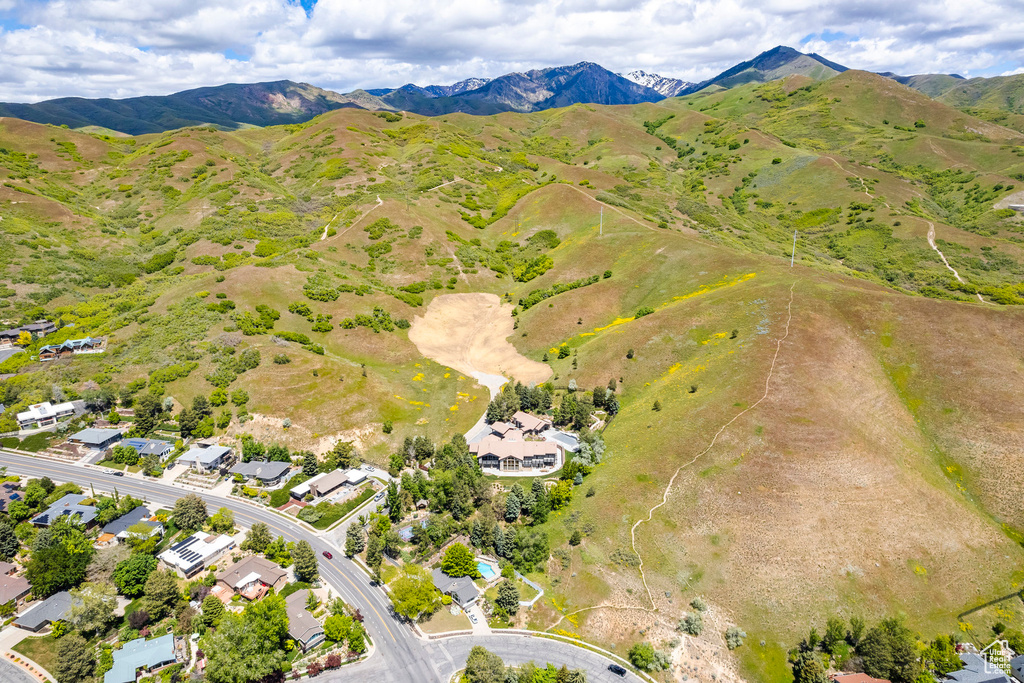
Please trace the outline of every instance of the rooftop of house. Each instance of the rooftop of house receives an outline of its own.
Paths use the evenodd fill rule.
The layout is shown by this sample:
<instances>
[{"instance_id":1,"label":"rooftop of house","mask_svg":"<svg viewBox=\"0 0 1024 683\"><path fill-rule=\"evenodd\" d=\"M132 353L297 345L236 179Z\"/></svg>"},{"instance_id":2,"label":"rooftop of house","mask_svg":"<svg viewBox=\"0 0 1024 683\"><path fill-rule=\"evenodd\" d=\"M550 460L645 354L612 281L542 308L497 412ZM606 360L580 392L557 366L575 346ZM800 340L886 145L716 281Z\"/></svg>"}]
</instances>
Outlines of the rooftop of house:
<instances>
[{"instance_id":1,"label":"rooftop of house","mask_svg":"<svg viewBox=\"0 0 1024 683\"><path fill-rule=\"evenodd\" d=\"M439 569L434 569L431 574L433 583L436 588L443 593L452 595L456 602L461 605L465 605L474 600L478 597L479 591L471 578L467 577L452 578Z\"/></svg>"},{"instance_id":2,"label":"rooftop of house","mask_svg":"<svg viewBox=\"0 0 1024 683\"><path fill-rule=\"evenodd\" d=\"M287 575L286 571L276 564L260 556L254 555L245 558L217 574L217 579L226 583L233 588L238 589L257 579L270 586L274 586L278 581Z\"/></svg>"},{"instance_id":3,"label":"rooftop of house","mask_svg":"<svg viewBox=\"0 0 1024 683\"><path fill-rule=\"evenodd\" d=\"M69 493L53 503L44 511L31 520L33 524L48 526L60 516L65 515L78 517L78 523L87 524L93 521L98 513L94 506L80 504L88 498L84 495Z\"/></svg>"},{"instance_id":4,"label":"rooftop of house","mask_svg":"<svg viewBox=\"0 0 1024 683\"><path fill-rule=\"evenodd\" d=\"M4 573L0 575L0 604L4 604L17 599L25 595L30 591L31 587L28 581L24 578Z\"/></svg>"},{"instance_id":5,"label":"rooftop of house","mask_svg":"<svg viewBox=\"0 0 1024 683\"><path fill-rule=\"evenodd\" d=\"M122 648L113 652L114 663L112 668L106 672L103 683L134 683L136 679L136 673L139 668L149 668L175 660L174 649L174 635L170 633L150 640L139 638L124 644Z\"/></svg>"},{"instance_id":6,"label":"rooftop of house","mask_svg":"<svg viewBox=\"0 0 1024 683\"><path fill-rule=\"evenodd\" d=\"M228 471L232 474L240 474L245 477L261 479L265 481L277 479L290 469L291 464L286 462L270 461L266 462L262 461L251 461L246 463L237 463Z\"/></svg>"},{"instance_id":7,"label":"rooftop of house","mask_svg":"<svg viewBox=\"0 0 1024 683\"><path fill-rule=\"evenodd\" d=\"M103 527L102 532L106 534L112 534L116 536L123 533L127 533L128 529L137 523L144 522L152 528L158 527L162 528L162 523L155 521L150 521L152 514L150 510L144 506L140 506L135 508L126 514L110 522Z\"/></svg>"},{"instance_id":8,"label":"rooftop of house","mask_svg":"<svg viewBox=\"0 0 1024 683\"><path fill-rule=\"evenodd\" d=\"M521 428L527 431L541 431L551 425L549 420L537 417L522 411L517 411L513 416L513 421Z\"/></svg>"},{"instance_id":9,"label":"rooftop of house","mask_svg":"<svg viewBox=\"0 0 1024 683\"><path fill-rule=\"evenodd\" d=\"M345 470L333 470L312 484L311 489L315 488L318 494L322 495L330 492L336 489L340 486L348 482L347 474Z\"/></svg>"},{"instance_id":10,"label":"rooftop of house","mask_svg":"<svg viewBox=\"0 0 1024 683\"><path fill-rule=\"evenodd\" d=\"M53 595L34 606L16 619L16 625L33 630L37 630L48 623L65 618L71 606L71 597L69 592L62 591Z\"/></svg>"},{"instance_id":11,"label":"rooftop of house","mask_svg":"<svg viewBox=\"0 0 1024 683\"><path fill-rule=\"evenodd\" d=\"M490 455L496 457L500 460L507 458L513 458L517 460L524 460L529 457L558 456L558 446L548 441L527 441L520 438L511 438L507 435L504 439L493 434L485 437L480 442L469 445L470 452L478 457ZM521 433L517 431L509 434Z\"/></svg>"},{"instance_id":12,"label":"rooftop of house","mask_svg":"<svg viewBox=\"0 0 1024 683\"><path fill-rule=\"evenodd\" d=\"M214 445L210 446L193 446L184 454L179 459L185 462L195 462L200 465L209 465L216 462L231 452L231 448L223 446Z\"/></svg>"},{"instance_id":13,"label":"rooftop of house","mask_svg":"<svg viewBox=\"0 0 1024 683\"><path fill-rule=\"evenodd\" d=\"M165 563L179 567L187 573L234 544L234 540L231 536L223 535L212 535L205 532L198 532L177 543L162 552L157 556Z\"/></svg>"},{"instance_id":14,"label":"rooftop of house","mask_svg":"<svg viewBox=\"0 0 1024 683\"><path fill-rule=\"evenodd\" d=\"M286 598L286 608L289 620L289 635L305 644L324 630L318 620L306 610L305 606L309 590L299 590Z\"/></svg>"},{"instance_id":15,"label":"rooftop of house","mask_svg":"<svg viewBox=\"0 0 1024 683\"><path fill-rule=\"evenodd\" d=\"M973 653L961 653L960 657L964 665L963 669L948 674L946 679L962 683L1011 683L1011 678L981 656Z\"/></svg>"},{"instance_id":16,"label":"rooftop of house","mask_svg":"<svg viewBox=\"0 0 1024 683\"><path fill-rule=\"evenodd\" d=\"M53 417L74 410L74 405L70 402L59 403L55 405L48 402L34 404L29 406L27 411L21 412L17 414L17 420L20 421L44 419L49 417Z\"/></svg>"},{"instance_id":17,"label":"rooftop of house","mask_svg":"<svg viewBox=\"0 0 1024 683\"><path fill-rule=\"evenodd\" d=\"M76 433L69 438L69 440L87 445L98 445L103 444L116 437L120 438L121 434L120 430L111 428L87 428Z\"/></svg>"},{"instance_id":18,"label":"rooftop of house","mask_svg":"<svg viewBox=\"0 0 1024 683\"><path fill-rule=\"evenodd\" d=\"M864 673L837 673L830 675L829 679L837 683L890 683L885 679L876 679Z\"/></svg>"},{"instance_id":19,"label":"rooftop of house","mask_svg":"<svg viewBox=\"0 0 1024 683\"><path fill-rule=\"evenodd\" d=\"M170 442L159 440L139 438L129 438L122 441L121 445L130 447L136 450L141 457L152 453L161 454L174 448Z\"/></svg>"},{"instance_id":20,"label":"rooftop of house","mask_svg":"<svg viewBox=\"0 0 1024 683\"><path fill-rule=\"evenodd\" d=\"M40 353L47 351L75 350L81 348L95 346L103 343L103 338L95 338L88 337L84 338L67 340L59 344L50 345L46 345L38 349Z\"/></svg>"}]
</instances>

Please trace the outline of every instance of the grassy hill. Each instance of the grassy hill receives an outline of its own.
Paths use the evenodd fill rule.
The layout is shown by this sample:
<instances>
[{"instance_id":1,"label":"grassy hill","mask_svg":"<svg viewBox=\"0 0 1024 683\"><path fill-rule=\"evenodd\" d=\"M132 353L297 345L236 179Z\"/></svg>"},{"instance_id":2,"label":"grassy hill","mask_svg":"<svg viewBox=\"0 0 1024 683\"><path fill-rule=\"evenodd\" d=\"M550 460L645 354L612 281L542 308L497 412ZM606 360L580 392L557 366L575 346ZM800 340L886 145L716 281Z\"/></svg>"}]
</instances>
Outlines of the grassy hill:
<instances>
[{"instance_id":1,"label":"grassy hill","mask_svg":"<svg viewBox=\"0 0 1024 683\"><path fill-rule=\"evenodd\" d=\"M848 70L820 83L802 76L633 106L580 105L527 114L417 116L339 108L300 124L226 131L203 127L127 137L79 132L8 118L0 121L0 315L10 324L46 316L68 325L54 337L107 336L108 352L40 366L21 353L0 365L6 417L35 401L96 391L154 391L183 404L221 384L251 396L220 433L256 432L265 440L323 449L334 436L356 440L365 456L382 463L407 435L446 439L477 421L488 397L475 381L419 356L404 327L439 293L490 292L514 304L532 292L611 271L611 276L518 310L514 346L534 361L549 356L556 385L603 386L615 378L622 410L606 429L607 458L586 481L596 495L580 495L544 526L559 554L542 578L549 595L532 618L542 628L579 609L613 604L566 618L557 627L619 649L643 638L667 641L682 609L697 594L710 601L722 623L737 623L752 635L735 657L752 680L786 680L785 650L829 615L877 617L901 612L926 636L957 629L956 613L1014 589L1021 581L1021 425L1014 412L1024 394L1021 217L993 207L1024 185L1024 134L951 108L883 76ZM630 528L659 502L677 471L666 505L636 531L657 611L651 612L630 548ZM236 359L248 348L260 351L260 365L241 372ZM567 546L571 529L586 522L591 532L580 546ZM928 231L963 281L958 281L926 239ZM789 264L794 230L798 233L795 268ZM1002 617L1019 628L1021 614Z\"/></svg>"}]
</instances>

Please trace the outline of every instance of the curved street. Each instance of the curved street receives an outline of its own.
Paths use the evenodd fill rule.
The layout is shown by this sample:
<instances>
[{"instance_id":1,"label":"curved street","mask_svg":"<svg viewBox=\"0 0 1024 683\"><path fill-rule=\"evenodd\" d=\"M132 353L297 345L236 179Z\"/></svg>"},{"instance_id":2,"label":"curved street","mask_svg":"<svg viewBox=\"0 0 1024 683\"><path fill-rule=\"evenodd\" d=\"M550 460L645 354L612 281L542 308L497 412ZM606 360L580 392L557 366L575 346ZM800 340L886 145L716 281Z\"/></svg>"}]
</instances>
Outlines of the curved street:
<instances>
[{"instance_id":1,"label":"curved street","mask_svg":"<svg viewBox=\"0 0 1024 683\"><path fill-rule=\"evenodd\" d=\"M0 450L0 465L7 467L10 472L34 478L46 476L57 482L73 482L83 487L91 486L106 492L116 488L119 493L129 494L146 502L171 507L177 499L190 492L198 494L212 510L225 506L233 511L237 522L245 528L259 521L267 524L273 533L295 542L302 540L309 542L318 556L321 575L347 603L360 610L364 617L364 624L377 650L369 660L321 675L324 681L373 681L377 683L447 683L453 673L464 666L470 647L480 644L499 655L508 665L534 661L539 665L550 663L584 670L592 683L628 680L634 682L642 680L630 671L624 679L607 670L611 660L592 650L546 637L495 633L489 636L447 638L431 641L424 640L391 613L390 601L381 590L372 586L368 576L352 562L346 559L340 547L304 527L282 513L223 496L187 489L148 479L114 477L100 470ZM329 561L321 555L325 549L333 553L335 558ZM331 533L336 538L345 538L340 530Z\"/></svg>"}]
</instances>

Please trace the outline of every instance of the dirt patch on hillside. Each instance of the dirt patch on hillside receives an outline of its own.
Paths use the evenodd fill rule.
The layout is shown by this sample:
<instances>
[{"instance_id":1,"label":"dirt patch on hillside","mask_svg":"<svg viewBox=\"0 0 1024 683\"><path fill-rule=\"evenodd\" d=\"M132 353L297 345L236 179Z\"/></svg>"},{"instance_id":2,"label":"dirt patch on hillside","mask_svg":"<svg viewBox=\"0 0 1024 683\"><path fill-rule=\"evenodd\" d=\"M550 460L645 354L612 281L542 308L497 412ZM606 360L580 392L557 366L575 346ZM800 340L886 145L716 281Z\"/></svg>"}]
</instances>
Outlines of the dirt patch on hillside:
<instances>
[{"instance_id":1,"label":"dirt patch on hillside","mask_svg":"<svg viewBox=\"0 0 1024 683\"><path fill-rule=\"evenodd\" d=\"M507 339L513 332L512 305L502 303L496 295L482 293L441 295L432 300L424 315L415 318L409 331L409 339L425 357L464 373L502 374L525 383L539 383L548 379L552 372L549 366L522 356Z\"/></svg>"}]
</instances>

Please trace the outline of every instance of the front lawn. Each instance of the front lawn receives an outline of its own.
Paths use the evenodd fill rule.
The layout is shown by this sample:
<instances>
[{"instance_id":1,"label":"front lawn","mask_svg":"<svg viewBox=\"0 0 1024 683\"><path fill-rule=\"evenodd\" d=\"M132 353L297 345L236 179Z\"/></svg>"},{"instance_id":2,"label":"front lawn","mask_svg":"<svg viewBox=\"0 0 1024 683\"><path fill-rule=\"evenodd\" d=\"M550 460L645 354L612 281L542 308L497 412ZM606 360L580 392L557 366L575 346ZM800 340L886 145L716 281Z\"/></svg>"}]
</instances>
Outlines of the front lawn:
<instances>
[{"instance_id":1,"label":"front lawn","mask_svg":"<svg viewBox=\"0 0 1024 683\"><path fill-rule=\"evenodd\" d=\"M122 470L122 471L126 469L126 465L123 463L118 463L112 460L103 460L96 464L100 466L111 468L111 469Z\"/></svg>"},{"instance_id":2,"label":"front lawn","mask_svg":"<svg viewBox=\"0 0 1024 683\"><path fill-rule=\"evenodd\" d=\"M469 630L472 626L464 612L453 616L449 611L448 607L442 607L426 621L420 623L420 628L426 633L434 634L443 632Z\"/></svg>"}]
</instances>

